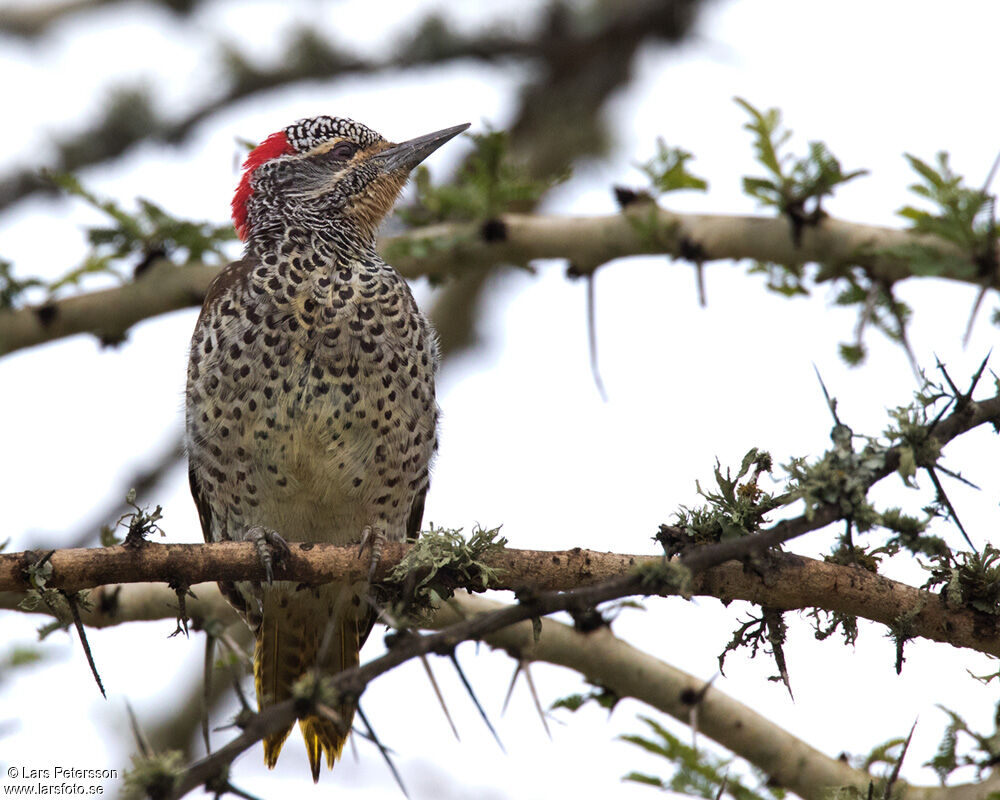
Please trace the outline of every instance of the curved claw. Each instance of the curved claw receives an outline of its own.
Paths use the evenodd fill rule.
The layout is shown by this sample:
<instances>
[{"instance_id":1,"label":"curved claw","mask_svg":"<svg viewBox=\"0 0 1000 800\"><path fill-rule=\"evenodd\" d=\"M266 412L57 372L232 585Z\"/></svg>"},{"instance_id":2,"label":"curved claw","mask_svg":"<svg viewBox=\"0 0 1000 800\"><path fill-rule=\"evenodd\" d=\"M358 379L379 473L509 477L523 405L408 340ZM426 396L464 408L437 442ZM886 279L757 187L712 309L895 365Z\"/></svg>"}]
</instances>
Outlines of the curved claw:
<instances>
[{"instance_id":1,"label":"curved claw","mask_svg":"<svg viewBox=\"0 0 1000 800\"><path fill-rule=\"evenodd\" d=\"M253 542L257 549L260 560L265 570L267 583L271 584L273 580L273 564L281 562L291 552L287 543L277 532L263 527L255 526L246 531L244 539Z\"/></svg>"}]
</instances>

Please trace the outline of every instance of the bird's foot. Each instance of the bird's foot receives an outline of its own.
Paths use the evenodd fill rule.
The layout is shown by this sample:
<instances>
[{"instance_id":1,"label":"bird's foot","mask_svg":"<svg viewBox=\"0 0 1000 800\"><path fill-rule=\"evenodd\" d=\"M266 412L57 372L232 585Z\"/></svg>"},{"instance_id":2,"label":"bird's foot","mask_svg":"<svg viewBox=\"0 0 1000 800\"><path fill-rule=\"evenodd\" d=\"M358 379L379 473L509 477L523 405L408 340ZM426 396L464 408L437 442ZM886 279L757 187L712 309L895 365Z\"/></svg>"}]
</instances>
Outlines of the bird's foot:
<instances>
[{"instance_id":1,"label":"bird's foot","mask_svg":"<svg viewBox=\"0 0 1000 800\"><path fill-rule=\"evenodd\" d=\"M286 541L277 533L270 529L257 526L248 529L244 536L245 540L253 542L257 549L260 560L265 569L267 584L273 583L273 565L277 562L281 562L286 556L290 555L290 549Z\"/></svg>"},{"instance_id":2,"label":"bird's foot","mask_svg":"<svg viewBox=\"0 0 1000 800\"><path fill-rule=\"evenodd\" d=\"M367 548L370 553L370 562L368 576L368 583L372 583L382 553L382 549L387 539L386 533L382 528L373 526L367 526L362 530L361 539L358 550L358 558L362 557Z\"/></svg>"}]
</instances>

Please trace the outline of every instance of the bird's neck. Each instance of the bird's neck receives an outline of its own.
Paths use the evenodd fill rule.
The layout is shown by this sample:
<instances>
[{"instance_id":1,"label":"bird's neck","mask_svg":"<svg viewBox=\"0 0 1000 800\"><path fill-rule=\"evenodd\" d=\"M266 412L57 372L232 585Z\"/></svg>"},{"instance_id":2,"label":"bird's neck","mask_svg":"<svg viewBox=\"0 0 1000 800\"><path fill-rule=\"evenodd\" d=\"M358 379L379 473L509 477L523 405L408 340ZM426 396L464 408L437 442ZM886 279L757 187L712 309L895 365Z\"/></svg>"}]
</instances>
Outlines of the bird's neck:
<instances>
[{"instance_id":1,"label":"bird's neck","mask_svg":"<svg viewBox=\"0 0 1000 800\"><path fill-rule=\"evenodd\" d=\"M297 221L277 220L273 223L256 226L251 232L246 243L246 255L259 263L272 263L276 255L279 262L294 256L311 258L312 262L308 267L316 269L347 266L360 260L368 260L376 256L375 232L350 217Z\"/></svg>"}]
</instances>

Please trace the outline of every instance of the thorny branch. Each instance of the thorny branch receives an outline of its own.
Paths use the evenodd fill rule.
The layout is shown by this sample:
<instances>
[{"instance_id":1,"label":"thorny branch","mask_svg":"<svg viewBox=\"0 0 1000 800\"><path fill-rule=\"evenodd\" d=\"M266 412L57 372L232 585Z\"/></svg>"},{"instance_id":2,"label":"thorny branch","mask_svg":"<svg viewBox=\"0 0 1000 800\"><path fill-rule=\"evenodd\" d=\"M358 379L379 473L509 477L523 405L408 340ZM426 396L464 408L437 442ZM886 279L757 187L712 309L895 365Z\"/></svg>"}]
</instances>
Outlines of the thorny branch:
<instances>
[{"instance_id":1,"label":"thorny branch","mask_svg":"<svg viewBox=\"0 0 1000 800\"><path fill-rule=\"evenodd\" d=\"M363 665L343 671L324 680L324 690L338 696L359 697L374 679L409 660L430 654L449 655L460 642L482 639L487 635L522 621L548 615L557 611L584 611L604 602L633 594L655 593L659 581L650 574L632 573L594 585L563 591L521 592L517 604L463 620L434 633L423 634L407 631L396 639L386 654ZM270 734L285 727L301 711L302 699L292 699L269 709L255 717L252 732L244 731L241 736L219 751L197 762L179 776L170 797L178 798L202 785L227 768L235 756ZM734 557L745 557L763 552L776 537L764 535L743 538L741 548L734 550L728 542L699 548L693 555L682 555L664 574L668 583L675 579L679 585L685 574L704 571ZM792 532L787 539L805 532Z\"/></svg>"},{"instance_id":2,"label":"thorny branch","mask_svg":"<svg viewBox=\"0 0 1000 800\"><path fill-rule=\"evenodd\" d=\"M519 603L454 623L431 635L407 629L394 636L388 654L319 683L314 693L256 715L235 741L175 776L172 796L178 797L200 785L221 780L233 757L285 724L310 703L328 705L331 694L359 697L371 681L405 661L430 654L450 655L461 641L481 640L512 625L560 611L592 616L598 604L632 595L713 593L722 598L742 597L780 608L797 608L794 594L808 584L818 607L825 608L846 598L864 616L891 624L905 615L910 635L918 634L1000 655L1000 635L995 624L989 630L980 615L948 606L945 596L940 598L851 566L815 562L787 554L773 554L770 570L788 570L787 581L742 570L741 563L754 561L777 545L842 518L845 512L838 502L813 506L810 515L781 521L758 533L688 549L672 560L571 551L563 553L500 550L487 566L497 573L488 588L516 588ZM163 579L168 573L174 582L194 583L207 579L261 578L261 567L251 544L167 545L139 542L132 545L95 550L55 551L45 557L48 569L44 591L59 588L63 593L114 580ZM276 577L311 583L362 573L366 565L349 549L318 545L294 549L285 563L276 564ZM1000 421L1000 395L980 402L962 394L952 413L934 420L930 427L939 446L981 424ZM35 553L0 554L0 589L28 588L26 573L40 560ZM869 487L899 467L902 446L886 449L882 463L866 480ZM819 597L815 581L800 578L825 576L846 586ZM883 593L909 604L906 611L875 610ZM398 561L402 546L386 550L378 577ZM791 594L783 598L763 598L774 587Z\"/></svg>"},{"instance_id":3,"label":"thorny branch","mask_svg":"<svg viewBox=\"0 0 1000 800\"><path fill-rule=\"evenodd\" d=\"M460 642L482 640L490 634L524 621L548 615L557 611L584 611L604 602L633 594L651 594L663 589L676 590L691 576L715 567L732 558L744 559L768 549L776 539L786 540L805 533L804 528L783 528L781 535L770 533L742 538L742 546L734 549L728 542L698 548L657 571L634 572L593 585L564 591L521 591L518 603L456 622L435 633L421 634L408 630L394 639L388 653L361 666L344 671L325 680L323 691L358 698L375 678L411 659L432 654L449 655ZM173 797L179 797L210 780L226 768L235 756L270 733L287 725L303 704L301 699L288 701L254 717L252 731L244 730L243 734L220 751L197 762L178 777Z\"/></svg>"},{"instance_id":4,"label":"thorny branch","mask_svg":"<svg viewBox=\"0 0 1000 800\"><path fill-rule=\"evenodd\" d=\"M684 697L699 697L699 731L769 773L777 783L806 798L819 800L823 791L816 787L856 785L864 792L869 776L822 754L716 688L703 694L704 683L615 638L607 628L586 634L550 619L543 619L541 636L536 639L531 623L521 623L484 636L485 641L518 657L561 665L584 674L592 683L609 688L620 697L633 697L687 723L691 709ZM846 613L861 613L872 608L872 598L914 596L913 602L935 607L926 594L862 570L788 555L764 578L731 561L692 579L692 594L711 594L724 599L773 600L788 609L827 603L849 602ZM106 586L83 619L90 626L108 626L131 620L173 618L169 605L173 595L164 585ZM470 615L500 608L502 604L478 596L458 595L428 621L431 628L446 627ZM201 585L189 607L199 627L209 618L224 623L236 621L235 615L213 586ZM975 800L991 791L984 785L941 789L907 787L906 797L921 800ZM595 578L606 577L613 568L610 556L605 562L591 560L585 550L565 560L567 576L582 574L585 562ZM902 605L880 608L886 623L914 607ZM0 594L0 607L15 608L18 594Z\"/></svg>"}]
</instances>

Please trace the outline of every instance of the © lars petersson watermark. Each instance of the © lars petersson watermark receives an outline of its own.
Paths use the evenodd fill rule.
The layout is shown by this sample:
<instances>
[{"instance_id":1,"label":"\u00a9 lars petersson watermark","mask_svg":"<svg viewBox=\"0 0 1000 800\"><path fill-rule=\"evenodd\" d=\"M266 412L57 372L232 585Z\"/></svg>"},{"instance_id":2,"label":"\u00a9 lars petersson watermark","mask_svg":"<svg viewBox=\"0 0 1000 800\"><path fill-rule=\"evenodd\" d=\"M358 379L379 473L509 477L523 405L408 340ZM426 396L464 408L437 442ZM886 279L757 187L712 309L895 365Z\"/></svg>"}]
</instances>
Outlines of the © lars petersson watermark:
<instances>
[{"instance_id":1,"label":"\u00a9 lars petersson watermark","mask_svg":"<svg viewBox=\"0 0 1000 800\"><path fill-rule=\"evenodd\" d=\"M43 767L24 765L9 765L6 769L1 796L101 796L105 794L105 783L120 779L121 770L112 768L93 768L69 766L57 766Z\"/></svg>"}]
</instances>

